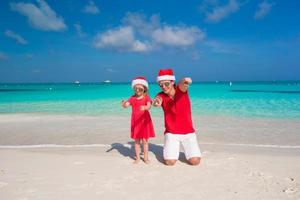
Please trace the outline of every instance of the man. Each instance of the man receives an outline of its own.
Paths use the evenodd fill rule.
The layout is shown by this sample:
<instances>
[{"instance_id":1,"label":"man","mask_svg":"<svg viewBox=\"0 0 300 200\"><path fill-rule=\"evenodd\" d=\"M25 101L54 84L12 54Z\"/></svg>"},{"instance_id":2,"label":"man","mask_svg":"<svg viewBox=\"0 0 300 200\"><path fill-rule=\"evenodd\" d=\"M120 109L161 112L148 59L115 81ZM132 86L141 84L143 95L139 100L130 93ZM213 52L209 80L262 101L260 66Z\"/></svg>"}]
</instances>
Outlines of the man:
<instances>
[{"instance_id":1,"label":"man","mask_svg":"<svg viewBox=\"0 0 300 200\"><path fill-rule=\"evenodd\" d=\"M180 144L182 144L187 159L189 164L194 165L199 165L201 158L201 153L198 144L194 128L193 128L191 112L191 105L188 93L188 87L192 82L191 78L187 77L182 79L176 86L175 81L175 77L172 69L161 69L158 74L157 81L162 91L163 92L158 93L154 99L153 104L155 106L162 106L164 113L165 128L164 137L164 147L163 154L166 165L174 165L179 158L180 148Z\"/></svg>"}]
</instances>

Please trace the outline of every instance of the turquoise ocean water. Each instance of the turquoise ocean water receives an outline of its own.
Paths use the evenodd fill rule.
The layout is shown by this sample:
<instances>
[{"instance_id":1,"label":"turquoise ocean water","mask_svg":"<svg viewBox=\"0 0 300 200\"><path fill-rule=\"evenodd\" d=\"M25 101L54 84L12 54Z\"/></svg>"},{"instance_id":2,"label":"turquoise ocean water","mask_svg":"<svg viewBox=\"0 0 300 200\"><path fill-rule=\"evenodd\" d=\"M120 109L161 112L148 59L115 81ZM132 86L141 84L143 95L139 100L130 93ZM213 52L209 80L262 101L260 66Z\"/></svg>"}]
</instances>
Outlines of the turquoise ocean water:
<instances>
[{"instance_id":1,"label":"turquoise ocean water","mask_svg":"<svg viewBox=\"0 0 300 200\"><path fill-rule=\"evenodd\" d=\"M0 114L11 113L36 113L59 114L100 115L126 115L130 113L130 109L125 109L121 108L120 103L122 99L126 99L133 94L129 83L83 83L77 84L73 83L53 84L2 84L0 86ZM300 119L300 82L234 82L231 84L227 82L218 83L212 82L210 83L193 83L189 90L194 115L212 115L233 116L294 119ZM154 83L150 85L150 96L154 97L159 90L158 85ZM161 114L161 108L153 108L151 111L153 115Z\"/></svg>"}]
</instances>

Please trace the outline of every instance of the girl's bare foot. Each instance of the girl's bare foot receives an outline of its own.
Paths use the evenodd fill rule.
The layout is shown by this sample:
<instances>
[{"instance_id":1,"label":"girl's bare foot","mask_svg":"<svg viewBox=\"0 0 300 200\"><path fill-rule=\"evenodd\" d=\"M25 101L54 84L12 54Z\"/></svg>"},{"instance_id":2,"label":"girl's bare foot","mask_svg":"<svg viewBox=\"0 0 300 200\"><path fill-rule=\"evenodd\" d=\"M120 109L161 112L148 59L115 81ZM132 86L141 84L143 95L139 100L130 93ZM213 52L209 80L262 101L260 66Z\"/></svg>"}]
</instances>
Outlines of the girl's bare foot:
<instances>
[{"instance_id":1,"label":"girl's bare foot","mask_svg":"<svg viewBox=\"0 0 300 200\"><path fill-rule=\"evenodd\" d=\"M134 164L138 164L140 160L141 159L137 159L132 163Z\"/></svg>"}]
</instances>

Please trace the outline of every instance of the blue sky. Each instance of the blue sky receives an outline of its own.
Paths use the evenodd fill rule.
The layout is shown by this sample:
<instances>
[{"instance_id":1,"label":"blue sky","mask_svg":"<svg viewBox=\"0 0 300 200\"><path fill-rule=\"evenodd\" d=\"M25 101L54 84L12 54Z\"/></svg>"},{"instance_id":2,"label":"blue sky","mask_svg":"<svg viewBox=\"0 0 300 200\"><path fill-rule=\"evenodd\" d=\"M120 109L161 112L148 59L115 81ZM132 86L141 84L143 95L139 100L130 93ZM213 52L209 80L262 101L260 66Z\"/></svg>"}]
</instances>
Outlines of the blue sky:
<instances>
[{"instance_id":1,"label":"blue sky","mask_svg":"<svg viewBox=\"0 0 300 200\"><path fill-rule=\"evenodd\" d=\"M77 80L83 82L100 82L106 80L117 82L130 81L133 77L143 75L150 81L155 81L157 73L160 68L173 68L178 79L184 76L190 76L195 81L262 81L285 80L300 80L300 1L296 0L285 1L277 0L216 0L180 1L168 0L164 1L146 0L119 1L115 0L105 1L96 0L90 1L68 0L37 0L33 1L17 0L12 1L0 0L0 82L73 82Z\"/></svg>"}]
</instances>

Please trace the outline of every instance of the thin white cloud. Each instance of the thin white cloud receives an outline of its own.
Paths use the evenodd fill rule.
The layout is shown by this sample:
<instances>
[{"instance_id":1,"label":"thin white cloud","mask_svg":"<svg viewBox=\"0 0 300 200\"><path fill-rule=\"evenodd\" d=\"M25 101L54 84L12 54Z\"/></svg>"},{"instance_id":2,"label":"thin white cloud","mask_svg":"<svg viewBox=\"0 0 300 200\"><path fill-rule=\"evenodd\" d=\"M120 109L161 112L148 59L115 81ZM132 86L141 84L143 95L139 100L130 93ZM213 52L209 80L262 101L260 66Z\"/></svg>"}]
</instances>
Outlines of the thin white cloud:
<instances>
[{"instance_id":1,"label":"thin white cloud","mask_svg":"<svg viewBox=\"0 0 300 200\"><path fill-rule=\"evenodd\" d=\"M96 48L101 48L115 50L119 51L144 52L149 51L150 46L147 45L147 44L135 39L134 32L132 28L133 27L122 27L105 31L107 32L97 34L97 35L94 40L93 45Z\"/></svg>"},{"instance_id":2,"label":"thin white cloud","mask_svg":"<svg viewBox=\"0 0 300 200\"><path fill-rule=\"evenodd\" d=\"M214 53L231 54L237 54L238 52L233 50L233 47L231 47L228 45L221 42L216 41L212 40L210 40L205 42L205 45L212 49L212 50Z\"/></svg>"},{"instance_id":3,"label":"thin white cloud","mask_svg":"<svg viewBox=\"0 0 300 200\"><path fill-rule=\"evenodd\" d=\"M35 4L19 2L20 3L10 3L10 6L12 10L17 12L22 15L26 16L30 25L39 30L46 31L62 31L66 29L67 27L64 22L64 19L60 16L57 15L44 0L37 0L38 6L35 5Z\"/></svg>"},{"instance_id":4,"label":"thin white cloud","mask_svg":"<svg viewBox=\"0 0 300 200\"><path fill-rule=\"evenodd\" d=\"M35 56L34 55L29 53L25 55L27 59L31 59Z\"/></svg>"},{"instance_id":5,"label":"thin white cloud","mask_svg":"<svg viewBox=\"0 0 300 200\"><path fill-rule=\"evenodd\" d=\"M258 5L258 8L256 12L255 13L254 18L258 20L263 18L270 12L272 7L275 4L271 3L267 2L268 1L264 1Z\"/></svg>"},{"instance_id":6,"label":"thin white cloud","mask_svg":"<svg viewBox=\"0 0 300 200\"><path fill-rule=\"evenodd\" d=\"M106 68L105 71L109 73L116 73L117 71L111 68Z\"/></svg>"},{"instance_id":7,"label":"thin white cloud","mask_svg":"<svg viewBox=\"0 0 300 200\"><path fill-rule=\"evenodd\" d=\"M152 32L155 30L160 28L161 27L160 20L158 15L152 15L148 22L145 15L136 13L127 13L125 17L124 17L122 21L126 26L130 26L140 34L147 37L151 36Z\"/></svg>"},{"instance_id":8,"label":"thin white cloud","mask_svg":"<svg viewBox=\"0 0 300 200\"><path fill-rule=\"evenodd\" d=\"M155 42L166 45L171 46L188 46L192 45L198 40L202 40L205 36L205 35L199 28L195 27L190 27L184 28L186 27L179 27L165 26L159 29L155 30L154 30L152 35Z\"/></svg>"},{"instance_id":9,"label":"thin white cloud","mask_svg":"<svg viewBox=\"0 0 300 200\"><path fill-rule=\"evenodd\" d=\"M198 60L202 57L201 56L200 52L196 51L195 50L192 54L192 59L194 60Z\"/></svg>"},{"instance_id":10,"label":"thin white cloud","mask_svg":"<svg viewBox=\"0 0 300 200\"><path fill-rule=\"evenodd\" d=\"M94 14L95 15L100 13L99 9L93 1L89 1L89 3L84 7L83 12L91 14Z\"/></svg>"},{"instance_id":11,"label":"thin white cloud","mask_svg":"<svg viewBox=\"0 0 300 200\"><path fill-rule=\"evenodd\" d=\"M235 0L229 0L228 4L221 6L215 6L216 2L214 2L212 11L210 12L205 11L206 15L206 20L207 22L216 23L222 20L227 17L231 14L238 11L240 7L240 3Z\"/></svg>"},{"instance_id":12,"label":"thin white cloud","mask_svg":"<svg viewBox=\"0 0 300 200\"><path fill-rule=\"evenodd\" d=\"M8 58L7 54L3 53L5 52L0 52L0 60L8 60Z\"/></svg>"},{"instance_id":13,"label":"thin white cloud","mask_svg":"<svg viewBox=\"0 0 300 200\"><path fill-rule=\"evenodd\" d=\"M85 37L86 35L87 34L83 32L82 29L81 25L79 23L75 23L77 24L74 24L74 26L79 37Z\"/></svg>"},{"instance_id":14,"label":"thin white cloud","mask_svg":"<svg viewBox=\"0 0 300 200\"><path fill-rule=\"evenodd\" d=\"M33 73L37 74L35 73L40 73L42 71L38 69L35 69L31 72Z\"/></svg>"},{"instance_id":15,"label":"thin white cloud","mask_svg":"<svg viewBox=\"0 0 300 200\"><path fill-rule=\"evenodd\" d=\"M117 28L114 28L98 34L97 35L94 40L93 46L96 48L108 49L115 50L120 52L124 51L135 52L147 52L157 50L161 47L185 47L193 45L198 41L202 41L205 36L204 32L201 31L198 27L194 26L187 27L183 25L179 26L173 26L161 23L158 15L153 15L147 20L145 16L141 14L131 13L127 13L122 22L123 24Z\"/></svg>"},{"instance_id":16,"label":"thin white cloud","mask_svg":"<svg viewBox=\"0 0 300 200\"><path fill-rule=\"evenodd\" d=\"M23 37L18 34L17 34L10 30L7 30L3 33L8 37L13 39L18 43L24 45L28 44L28 43Z\"/></svg>"}]
</instances>

